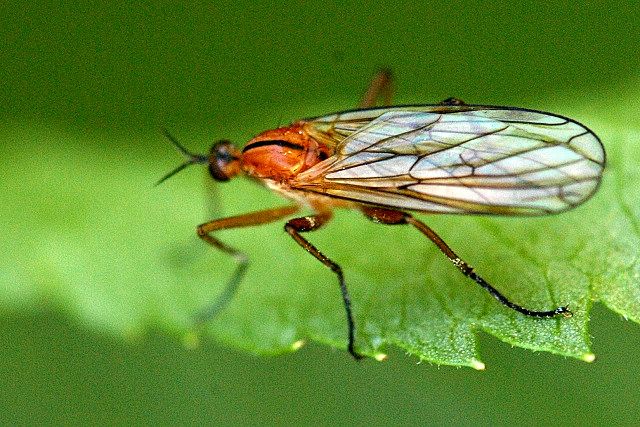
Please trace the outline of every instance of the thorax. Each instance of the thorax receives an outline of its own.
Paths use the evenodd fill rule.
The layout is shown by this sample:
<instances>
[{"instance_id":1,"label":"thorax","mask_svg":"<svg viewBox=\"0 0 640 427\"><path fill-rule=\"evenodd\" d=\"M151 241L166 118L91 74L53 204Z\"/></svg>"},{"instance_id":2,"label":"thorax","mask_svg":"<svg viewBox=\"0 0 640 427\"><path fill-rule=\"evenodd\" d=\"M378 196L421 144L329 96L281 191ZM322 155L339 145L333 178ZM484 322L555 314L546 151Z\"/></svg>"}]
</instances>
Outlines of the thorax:
<instances>
[{"instance_id":1,"label":"thorax","mask_svg":"<svg viewBox=\"0 0 640 427\"><path fill-rule=\"evenodd\" d=\"M333 155L327 147L317 142L304 131L303 123L297 123L290 126L266 131L250 140L242 150L242 168L247 175L255 178L272 180L280 183L284 183Z\"/></svg>"}]
</instances>

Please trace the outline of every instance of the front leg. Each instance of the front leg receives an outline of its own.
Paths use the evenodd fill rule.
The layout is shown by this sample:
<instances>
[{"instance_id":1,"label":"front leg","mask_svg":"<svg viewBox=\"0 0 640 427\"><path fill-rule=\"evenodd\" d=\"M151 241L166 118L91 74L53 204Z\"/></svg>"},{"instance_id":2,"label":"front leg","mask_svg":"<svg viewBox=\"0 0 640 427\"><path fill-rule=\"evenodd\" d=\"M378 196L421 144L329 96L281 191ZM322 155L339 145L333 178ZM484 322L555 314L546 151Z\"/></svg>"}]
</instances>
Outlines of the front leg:
<instances>
[{"instance_id":1,"label":"front leg","mask_svg":"<svg viewBox=\"0 0 640 427\"><path fill-rule=\"evenodd\" d=\"M196 325L202 325L216 316L229 302L233 297L245 273L248 266L248 258L245 254L226 244L211 234L213 231L259 225L269 223L293 214L299 210L299 207L294 205L282 207L225 218L215 220L202 224L197 227L197 233L199 237L210 245L233 257L237 264L236 268L225 288L216 301L196 315Z\"/></svg>"},{"instance_id":2,"label":"front leg","mask_svg":"<svg viewBox=\"0 0 640 427\"><path fill-rule=\"evenodd\" d=\"M332 216L331 212L327 211L315 215L292 219L287 222L285 226L285 231L303 248L335 273L338 279L344 305L346 313L348 329L348 352L357 360L363 357L355 351L355 330L353 317L352 313L350 296L347 289L341 267L321 252L300 234L302 232L307 232L316 230L329 221Z\"/></svg>"}]
</instances>

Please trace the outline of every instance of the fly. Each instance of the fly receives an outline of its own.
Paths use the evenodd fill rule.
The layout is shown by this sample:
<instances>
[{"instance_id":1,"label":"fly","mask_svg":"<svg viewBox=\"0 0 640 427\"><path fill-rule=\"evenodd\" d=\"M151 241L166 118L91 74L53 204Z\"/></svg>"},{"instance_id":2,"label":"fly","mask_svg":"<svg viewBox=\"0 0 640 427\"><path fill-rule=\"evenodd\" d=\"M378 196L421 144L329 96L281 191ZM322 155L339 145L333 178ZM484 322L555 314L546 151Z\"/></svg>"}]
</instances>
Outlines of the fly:
<instances>
[{"instance_id":1,"label":"fly","mask_svg":"<svg viewBox=\"0 0 640 427\"><path fill-rule=\"evenodd\" d=\"M576 207L591 197L599 186L605 165L605 151L598 137L584 125L563 116L522 108L469 105L454 97L433 105L373 107L379 97L389 106L391 98L391 73L382 70L373 80L358 109L298 121L288 126L265 131L254 137L240 150L226 140L214 142L208 155L192 154L167 132L164 133L188 160L162 178L159 184L191 164L206 164L213 179L224 182L238 175L247 175L294 202L290 205L211 221L197 226L200 239L236 259L237 267L218 300L198 317L198 322L205 322L215 316L232 298L248 266L247 256L212 235L219 230L260 225L292 217L302 208L310 209L314 214L287 219L283 228L297 243L336 275L346 312L348 352L356 359L362 358L355 348L355 326L350 297L341 267L309 242L302 234L316 230L328 223L335 208L357 209L374 222L389 225L410 225L429 238L460 271L487 291L502 304L526 316L542 318L573 315L566 305L540 312L513 303L480 276L445 243L431 228L408 212L536 216L562 212Z\"/></svg>"}]
</instances>

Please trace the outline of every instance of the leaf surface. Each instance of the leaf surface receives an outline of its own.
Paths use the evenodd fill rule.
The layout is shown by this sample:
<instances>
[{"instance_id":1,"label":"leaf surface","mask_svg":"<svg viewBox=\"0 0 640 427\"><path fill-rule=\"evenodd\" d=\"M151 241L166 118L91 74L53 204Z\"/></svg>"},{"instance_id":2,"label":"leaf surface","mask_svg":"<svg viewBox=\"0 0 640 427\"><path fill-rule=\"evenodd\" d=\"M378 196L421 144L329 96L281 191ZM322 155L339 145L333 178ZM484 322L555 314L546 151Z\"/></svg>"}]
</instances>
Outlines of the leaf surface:
<instances>
[{"instance_id":1,"label":"leaf surface","mask_svg":"<svg viewBox=\"0 0 640 427\"><path fill-rule=\"evenodd\" d=\"M369 222L356 212L340 211L327 227L305 236L343 268L353 301L358 351L371 356L385 353L390 346L397 346L421 359L440 364L482 367L477 346L477 332L486 332L512 345L590 360L589 314L596 300L633 322L640 322L640 173L635 164L640 157L640 129L602 117L584 115L575 118L590 126L602 139L609 158L601 190L586 204L565 214L538 218L503 218L417 215L441 235L476 271L512 300L531 309L544 310L568 303L574 314L571 319L529 319L502 306L471 281L463 277L431 243L410 227L386 227ZM208 219L282 205L286 202L246 179L210 188L202 171L189 170L154 189L153 183L180 160L157 134L144 143L110 137L73 135L56 129L2 128L3 172L0 213L4 227L0 273L0 304L4 310L27 310L44 305L54 305L88 326L122 336L138 336L149 328L161 328L180 336L191 331L192 315L216 299L233 270L234 261L203 244L195 235L195 226ZM277 224L220 232L220 238L250 255L251 263L246 277L231 304L206 326L206 335L234 347L261 354L276 354L296 349L298 340L312 340L342 349L346 347L346 322L337 282L333 274L295 244ZM187 137L180 140L194 149Z\"/></svg>"}]
</instances>

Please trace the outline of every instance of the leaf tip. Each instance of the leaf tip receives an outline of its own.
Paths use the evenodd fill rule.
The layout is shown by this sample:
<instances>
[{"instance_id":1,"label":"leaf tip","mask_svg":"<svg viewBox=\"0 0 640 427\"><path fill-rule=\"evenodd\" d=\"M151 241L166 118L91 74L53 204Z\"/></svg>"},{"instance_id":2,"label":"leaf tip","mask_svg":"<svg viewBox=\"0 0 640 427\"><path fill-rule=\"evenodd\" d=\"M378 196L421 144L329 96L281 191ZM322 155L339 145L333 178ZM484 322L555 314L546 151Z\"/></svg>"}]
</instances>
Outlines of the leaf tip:
<instances>
[{"instance_id":1,"label":"leaf tip","mask_svg":"<svg viewBox=\"0 0 640 427\"><path fill-rule=\"evenodd\" d=\"M306 341L302 339L300 339L291 344L291 349L294 351L296 351L303 347L306 343Z\"/></svg>"},{"instance_id":2,"label":"leaf tip","mask_svg":"<svg viewBox=\"0 0 640 427\"><path fill-rule=\"evenodd\" d=\"M384 353L377 353L374 355L374 359L379 362L382 362L387 360L388 359L388 355Z\"/></svg>"},{"instance_id":3,"label":"leaf tip","mask_svg":"<svg viewBox=\"0 0 640 427\"><path fill-rule=\"evenodd\" d=\"M486 366L484 363L476 359L471 359L471 367L474 369L481 371L485 370Z\"/></svg>"},{"instance_id":4,"label":"leaf tip","mask_svg":"<svg viewBox=\"0 0 640 427\"><path fill-rule=\"evenodd\" d=\"M596 358L595 354L591 353L586 353L582 355L582 360L588 363L590 363L594 362Z\"/></svg>"}]
</instances>

